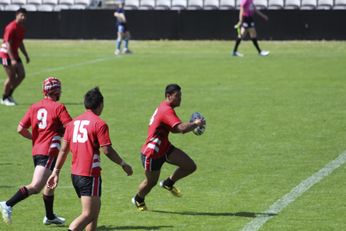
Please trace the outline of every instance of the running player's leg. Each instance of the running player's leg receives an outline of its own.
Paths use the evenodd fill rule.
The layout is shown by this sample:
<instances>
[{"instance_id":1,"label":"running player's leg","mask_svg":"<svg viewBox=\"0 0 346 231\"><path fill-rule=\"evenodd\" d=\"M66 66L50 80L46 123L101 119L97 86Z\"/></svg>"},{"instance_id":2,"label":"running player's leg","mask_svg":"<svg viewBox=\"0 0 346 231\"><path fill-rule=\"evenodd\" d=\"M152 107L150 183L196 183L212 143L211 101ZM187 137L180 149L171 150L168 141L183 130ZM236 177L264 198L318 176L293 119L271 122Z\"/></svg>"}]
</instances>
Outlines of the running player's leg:
<instances>
[{"instance_id":1,"label":"running player's leg","mask_svg":"<svg viewBox=\"0 0 346 231\"><path fill-rule=\"evenodd\" d=\"M174 171L172 175L170 176L165 180L160 182L160 186L168 190L175 196L180 197L181 195L180 190L175 187L174 186L175 182L191 174L195 171L196 171L197 167L193 160L184 152L178 148L174 148L171 152L167 154L167 159L166 161L171 164L178 166L178 168Z\"/></svg>"},{"instance_id":2,"label":"running player's leg","mask_svg":"<svg viewBox=\"0 0 346 231\"><path fill-rule=\"evenodd\" d=\"M157 159L153 159L142 154L140 154L141 156L141 161L145 171L145 179L140 183L137 194L132 199L132 201L136 206L139 211L143 211L148 209L147 208L145 204L145 197L157 183L160 175L161 168L165 161L165 156L163 156Z\"/></svg>"},{"instance_id":3,"label":"running player's leg","mask_svg":"<svg viewBox=\"0 0 346 231\"><path fill-rule=\"evenodd\" d=\"M145 170L145 179L140 183L139 188L137 195L144 199L145 197L157 183L160 175L160 170L156 171Z\"/></svg>"},{"instance_id":4,"label":"running player's leg","mask_svg":"<svg viewBox=\"0 0 346 231\"><path fill-rule=\"evenodd\" d=\"M140 183L137 194L132 198L132 203L136 206L139 211L143 211L147 210L147 208L145 202L145 197L157 183L160 175L160 170L155 171L145 170L145 179Z\"/></svg>"}]
</instances>

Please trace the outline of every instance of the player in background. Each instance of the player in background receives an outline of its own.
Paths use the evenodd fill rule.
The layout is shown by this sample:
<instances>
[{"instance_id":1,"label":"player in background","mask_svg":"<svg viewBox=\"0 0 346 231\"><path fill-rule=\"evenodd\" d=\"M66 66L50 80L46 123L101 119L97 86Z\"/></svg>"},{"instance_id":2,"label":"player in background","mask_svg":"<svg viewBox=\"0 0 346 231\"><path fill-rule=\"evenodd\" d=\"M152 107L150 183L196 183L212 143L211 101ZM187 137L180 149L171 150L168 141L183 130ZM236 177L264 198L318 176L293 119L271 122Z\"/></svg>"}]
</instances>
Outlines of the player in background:
<instances>
[{"instance_id":1,"label":"player in background","mask_svg":"<svg viewBox=\"0 0 346 231\"><path fill-rule=\"evenodd\" d=\"M71 149L72 157L72 172L71 176L73 185L78 196L81 200L82 208L82 213L69 225L69 230L82 230L91 231L96 230L98 217L101 205L101 170L100 147L109 159L120 166L128 175L132 175L132 167L126 163L113 148L109 135L108 125L99 117L103 110L103 97L98 88L93 88L87 92L84 98L85 112L74 119L66 128L61 148L54 171L47 181L47 186L53 189L58 185L60 171L66 159L68 153Z\"/></svg>"},{"instance_id":2,"label":"player in background","mask_svg":"<svg viewBox=\"0 0 346 231\"><path fill-rule=\"evenodd\" d=\"M0 64L2 64L8 78L4 81L3 88L3 94L0 103L7 106L12 106L16 105L16 103L12 96L13 92L21 83L25 76L25 70L21 60L18 53L19 48L24 55L28 64L30 61L29 56L24 45L23 41L25 33L24 25L27 15L27 11L23 8L21 8L16 11L16 15L15 19L6 26L4 31L3 42L0 49Z\"/></svg>"},{"instance_id":3,"label":"player in background","mask_svg":"<svg viewBox=\"0 0 346 231\"><path fill-rule=\"evenodd\" d=\"M255 23L253 17L256 12L259 16L261 16L264 20L268 21L268 17L264 14L258 10L257 10L253 1L254 0L241 0L240 7L239 16L239 20L235 27L239 32L239 27L240 29L240 33L238 32L237 37L237 38L233 51L233 56L243 57L243 54L239 53L238 50L238 46L240 45L242 38L243 40L246 36L248 32L252 41L257 50L259 55L263 56L267 56L270 52L269 51L261 50L258 44L257 37L257 33L255 27Z\"/></svg>"},{"instance_id":4,"label":"player in background","mask_svg":"<svg viewBox=\"0 0 346 231\"><path fill-rule=\"evenodd\" d=\"M119 55L121 52L121 44L123 40L124 42L124 48L122 51L123 54L130 54L132 53L129 49L130 32L128 31L127 26L127 22L125 14L124 4L124 0L119 0L117 9L114 13L115 18L116 16L117 37L116 44L115 55Z\"/></svg>"},{"instance_id":5,"label":"player in background","mask_svg":"<svg viewBox=\"0 0 346 231\"><path fill-rule=\"evenodd\" d=\"M17 129L18 133L24 137L32 141L32 152L34 165L35 167L32 180L30 184L20 188L9 200L0 202L0 206L5 223L11 224L12 208L19 202L34 194L38 194L43 190L43 199L46 211L46 215L43 220L44 225L55 224L64 224L65 219L54 214L53 210L54 194L54 190L45 186L48 178L52 172L54 167L60 146L60 139L63 134L65 125L72 120L64 105L57 102L61 94L61 83L57 78L49 77L43 81L43 90L44 98L30 107L20 122ZM31 126L31 132L28 130Z\"/></svg>"},{"instance_id":6,"label":"player in background","mask_svg":"<svg viewBox=\"0 0 346 231\"><path fill-rule=\"evenodd\" d=\"M177 169L166 179L160 182L161 187L171 192L174 196L181 197L181 192L173 185L179 180L193 173L196 169L196 165L192 159L183 151L172 145L168 139L169 133L186 133L191 131L197 127L205 124L204 119L197 119L191 122L182 122L176 114L173 108L180 106L181 100L181 87L176 84L171 84L166 86L165 93L165 99L154 112L150 120L148 130L148 135L145 143L142 147L140 156L144 169L145 179L140 184L137 194L132 199L132 201L140 212L148 209L145 204L145 197L157 183L159 178L162 165L166 162L177 166Z\"/></svg>"}]
</instances>

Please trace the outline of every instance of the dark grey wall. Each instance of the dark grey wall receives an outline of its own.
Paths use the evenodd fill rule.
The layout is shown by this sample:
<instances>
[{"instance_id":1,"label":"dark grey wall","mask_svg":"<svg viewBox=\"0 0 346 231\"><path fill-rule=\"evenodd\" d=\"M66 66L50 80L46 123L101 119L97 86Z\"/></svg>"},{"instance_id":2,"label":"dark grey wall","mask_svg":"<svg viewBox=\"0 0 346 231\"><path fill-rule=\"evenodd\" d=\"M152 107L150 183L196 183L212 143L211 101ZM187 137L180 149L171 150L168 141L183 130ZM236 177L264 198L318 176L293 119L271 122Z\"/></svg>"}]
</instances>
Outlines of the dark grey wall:
<instances>
[{"instance_id":1,"label":"dark grey wall","mask_svg":"<svg viewBox=\"0 0 346 231\"><path fill-rule=\"evenodd\" d=\"M127 11L128 26L133 38L138 40L153 39L233 39L235 36L235 32L232 26L236 23L239 11L225 11L221 10L209 11L133 11ZM266 23L260 18L255 18L259 38L269 40L319 40L323 39L330 40L346 40L346 30L344 24L346 21L346 10L272 10L270 11L262 11L269 16L270 20ZM115 21L112 10L68 10L59 12L28 12L27 31L26 38L59 39L114 39L116 34L115 27ZM15 17L13 12L0 11L0 32L3 33L4 26Z\"/></svg>"}]
</instances>

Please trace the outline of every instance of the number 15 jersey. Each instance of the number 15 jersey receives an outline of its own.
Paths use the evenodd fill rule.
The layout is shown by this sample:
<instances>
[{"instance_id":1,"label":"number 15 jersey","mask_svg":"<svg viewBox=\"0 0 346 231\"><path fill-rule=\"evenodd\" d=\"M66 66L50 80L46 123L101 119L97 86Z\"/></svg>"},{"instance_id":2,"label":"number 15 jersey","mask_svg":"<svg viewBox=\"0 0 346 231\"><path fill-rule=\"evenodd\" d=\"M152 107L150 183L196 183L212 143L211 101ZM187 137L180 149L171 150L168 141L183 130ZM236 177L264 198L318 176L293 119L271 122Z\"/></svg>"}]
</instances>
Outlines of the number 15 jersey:
<instances>
[{"instance_id":1,"label":"number 15 jersey","mask_svg":"<svg viewBox=\"0 0 346 231\"><path fill-rule=\"evenodd\" d=\"M100 159L100 147L103 146L111 145L111 141L109 135L109 131L108 126L100 117L95 114L90 110L87 110L86 112L80 115L67 125L64 137L65 142L69 143L70 150L72 153L72 168L71 170L72 174L82 176L91 176L96 177L100 176L101 172Z\"/></svg>"},{"instance_id":2,"label":"number 15 jersey","mask_svg":"<svg viewBox=\"0 0 346 231\"><path fill-rule=\"evenodd\" d=\"M46 98L30 106L28 110L22 119L19 123L21 126L27 129L31 127L32 131L32 155L50 155L50 153L58 154L58 152L52 152L49 150L53 149L58 150L60 147L60 139L63 134L64 126L72 120L64 105L49 98Z\"/></svg>"}]
</instances>

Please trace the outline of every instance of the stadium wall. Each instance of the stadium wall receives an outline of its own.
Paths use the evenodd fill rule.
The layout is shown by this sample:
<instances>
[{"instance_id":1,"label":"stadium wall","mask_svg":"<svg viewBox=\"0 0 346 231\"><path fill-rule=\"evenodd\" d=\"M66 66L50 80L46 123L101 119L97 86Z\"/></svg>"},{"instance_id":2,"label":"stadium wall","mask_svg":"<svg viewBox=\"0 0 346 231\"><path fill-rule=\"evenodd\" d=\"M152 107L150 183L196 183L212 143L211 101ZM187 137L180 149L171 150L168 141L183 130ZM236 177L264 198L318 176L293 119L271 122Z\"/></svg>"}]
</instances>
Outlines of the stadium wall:
<instances>
[{"instance_id":1,"label":"stadium wall","mask_svg":"<svg viewBox=\"0 0 346 231\"><path fill-rule=\"evenodd\" d=\"M227 40L234 39L235 33L233 26L236 22L238 17L238 11L232 10L228 11L222 10L189 10L177 11L169 10L165 11L155 10L132 10L127 12L128 26L131 32L133 39L140 40L145 40L168 39L172 40L217 39ZM256 25L260 39L271 40L346 40L346 31L343 24L346 20L346 10L268 10L264 12L269 16L270 20L266 23L260 18L256 18ZM58 12L29 12L27 24L27 38L40 39L114 39L116 35L115 28L115 21L112 10L65 10ZM4 26L14 18L14 12L0 11L0 32L3 33Z\"/></svg>"}]
</instances>

